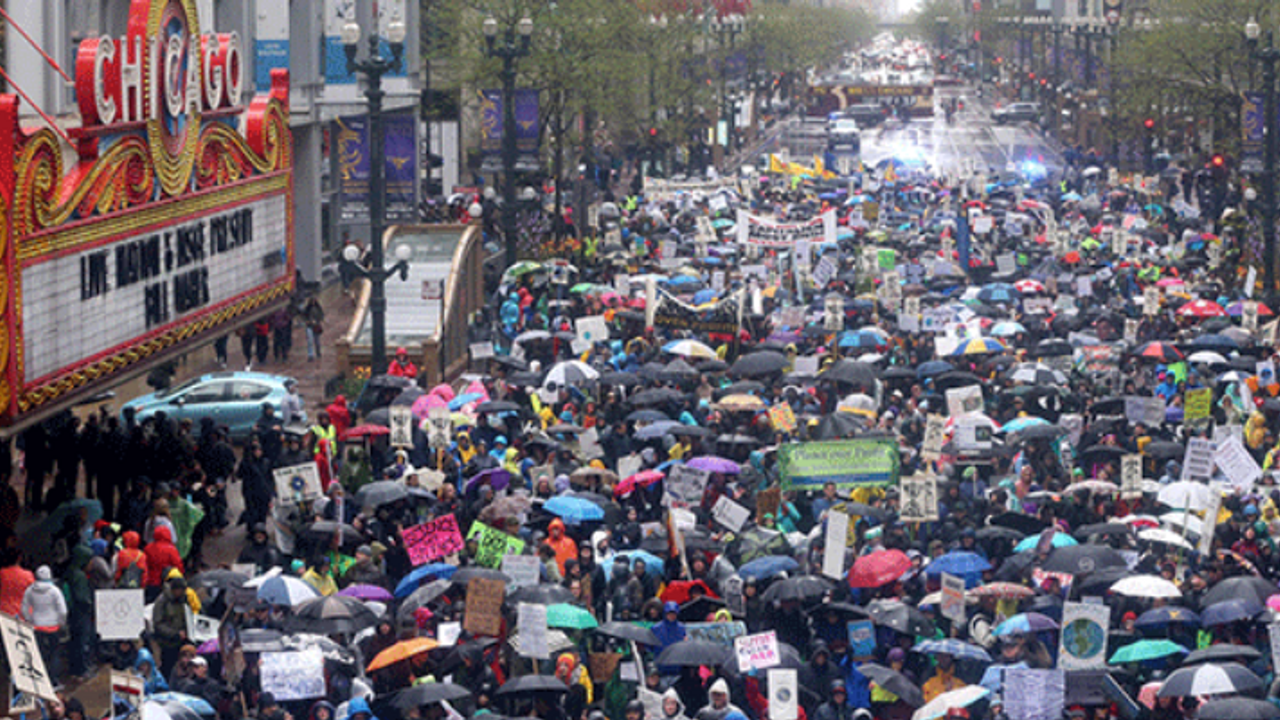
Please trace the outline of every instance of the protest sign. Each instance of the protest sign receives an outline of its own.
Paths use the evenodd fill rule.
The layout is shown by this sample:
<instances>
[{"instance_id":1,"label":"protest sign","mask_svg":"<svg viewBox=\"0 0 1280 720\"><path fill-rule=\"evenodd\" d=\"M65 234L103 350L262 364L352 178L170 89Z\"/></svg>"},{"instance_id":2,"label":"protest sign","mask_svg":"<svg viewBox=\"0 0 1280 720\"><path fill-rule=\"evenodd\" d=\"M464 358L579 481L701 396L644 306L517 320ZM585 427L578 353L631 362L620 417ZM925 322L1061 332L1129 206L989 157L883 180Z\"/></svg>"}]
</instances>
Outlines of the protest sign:
<instances>
[{"instance_id":1,"label":"protest sign","mask_svg":"<svg viewBox=\"0 0 1280 720\"><path fill-rule=\"evenodd\" d=\"M1060 720L1063 716L1065 677L1062 669L1043 670L1012 667L1005 670L1002 696L1005 702L1005 712L1011 720Z\"/></svg>"},{"instance_id":2,"label":"protest sign","mask_svg":"<svg viewBox=\"0 0 1280 720\"><path fill-rule=\"evenodd\" d=\"M1153 286L1149 286L1143 290L1143 313L1147 316L1154 316L1158 313L1160 306L1161 293L1160 288Z\"/></svg>"},{"instance_id":3,"label":"protest sign","mask_svg":"<svg viewBox=\"0 0 1280 720\"><path fill-rule=\"evenodd\" d=\"M843 297L837 294L833 293L828 295L824 298L823 325L823 329L830 332L838 332L843 330L845 318Z\"/></svg>"},{"instance_id":4,"label":"protest sign","mask_svg":"<svg viewBox=\"0 0 1280 720\"><path fill-rule=\"evenodd\" d=\"M1217 524L1217 519L1221 508L1222 494L1218 487L1211 484L1209 490L1209 500L1204 515L1205 519L1197 548L1201 555L1209 557L1212 551L1212 546Z\"/></svg>"},{"instance_id":5,"label":"protest sign","mask_svg":"<svg viewBox=\"0 0 1280 720\"><path fill-rule=\"evenodd\" d=\"M764 247L785 248L791 247L800 241L835 243L837 229L836 214L834 210L829 210L808 221L795 223L779 223L767 217L750 214L744 208L738 208L736 228L738 244Z\"/></svg>"},{"instance_id":6,"label":"protest sign","mask_svg":"<svg viewBox=\"0 0 1280 720\"><path fill-rule=\"evenodd\" d=\"M1012 253L1005 253L996 256L997 272L1001 274L1013 274L1016 270L1016 256Z\"/></svg>"},{"instance_id":7,"label":"protest sign","mask_svg":"<svg viewBox=\"0 0 1280 720\"><path fill-rule=\"evenodd\" d=\"M450 647L455 645L462 632L462 623L457 621L440 623L438 627L437 638L440 645L446 647Z\"/></svg>"},{"instance_id":8,"label":"protest sign","mask_svg":"<svg viewBox=\"0 0 1280 720\"><path fill-rule=\"evenodd\" d=\"M469 344L469 351L471 359L475 361L491 358L495 356L494 344L491 342L482 342L478 343L473 343Z\"/></svg>"},{"instance_id":9,"label":"protest sign","mask_svg":"<svg viewBox=\"0 0 1280 720\"><path fill-rule=\"evenodd\" d=\"M632 454L618 458L617 463L617 474L620 479L625 479L639 472L643 466L643 461L639 454Z\"/></svg>"},{"instance_id":10,"label":"protest sign","mask_svg":"<svg viewBox=\"0 0 1280 720\"><path fill-rule=\"evenodd\" d=\"M780 659L776 635L774 631L767 632L736 638L734 642L734 647L740 673L745 673L753 669L760 670L780 665Z\"/></svg>"},{"instance_id":11,"label":"protest sign","mask_svg":"<svg viewBox=\"0 0 1280 720\"><path fill-rule=\"evenodd\" d=\"M1082 298L1092 296L1093 292L1092 287L1092 278L1088 276L1078 276L1076 279L1076 286L1075 284L1076 295Z\"/></svg>"},{"instance_id":12,"label":"protest sign","mask_svg":"<svg viewBox=\"0 0 1280 720\"><path fill-rule=\"evenodd\" d=\"M1053 301L1051 298L1043 297L1041 298L1026 298L1023 302L1023 308L1025 313L1030 314L1048 314L1052 311L1053 305Z\"/></svg>"},{"instance_id":13,"label":"protest sign","mask_svg":"<svg viewBox=\"0 0 1280 720\"><path fill-rule=\"evenodd\" d=\"M605 683L612 680L623 658L622 653L610 652L597 652L588 654L587 660L591 678L594 683Z\"/></svg>"},{"instance_id":14,"label":"protest sign","mask_svg":"<svg viewBox=\"0 0 1280 720\"><path fill-rule=\"evenodd\" d=\"M946 390L948 413L953 418L970 413L980 412L984 405L982 389L980 385L970 385L965 387L951 388Z\"/></svg>"},{"instance_id":15,"label":"protest sign","mask_svg":"<svg viewBox=\"0 0 1280 720\"><path fill-rule=\"evenodd\" d=\"M324 659L319 648L312 648L303 651L289 652L266 652L261 655L260 676L262 692L271 692L278 701L302 700L326 696L326 684L324 670Z\"/></svg>"},{"instance_id":16,"label":"protest sign","mask_svg":"<svg viewBox=\"0 0 1280 720\"><path fill-rule=\"evenodd\" d=\"M532 587L538 585L541 579L541 564L538 557L530 555L519 555L509 554L502 557L501 571L510 578L512 587Z\"/></svg>"},{"instance_id":17,"label":"protest sign","mask_svg":"<svg viewBox=\"0 0 1280 720\"><path fill-rule=\"evenodd\" d=\"M1280 667L1280 623L1273 623L1268 625L1268 630L1272 662L1272 667Z\"/></svg>"},{"instance_id":18,"label":"protest sign","mask_svg":"<svg viewBox=\"0 0 1280 720\"><path fill-rule=\"evenodd\" d=\"M913 476L908 478L903 478L900 483L900 508L899 519L904 522L931 522L939 519L938 500L936 484L936 478L930 477Z\"/></svg>"},{"instance_id":19,"label":"protest sign","mask_svg":"<svg viewBox=\"0 0 1280 720\"><path fill-rule=\"evenodd\" d=\"M518 619L517 623L519 635L521 639L519 651L522 656L544 659L549 658L550 654L547 641L547 609L545 605L521 602L518 606Z\"/></svg>"},{"instance_id":20,"label":"protest sign","mask_svg":"<svg viewBox=\"0 0 1280 720\"><path fill-rule=\"evenodd\" d=\"M1076 670L1105 668L1108 631L1110 620L1110 607L1106 605L1066 602L1063 609L1060 639L1059 666L1065 670Z\"/></svg>"},{"instance_id":21,"label":"protest sign","mask_svg":"<svg viewBox=\"0 0 1280 720\"><path fill-rule=\"evenodd\" d=\"M772 427L776 430L790 434L794 434L796 430L796 423L795 416L790 404L783 401L769 407L767 412Z\"/></svg>"},{"instance_id":22,"label":"protest sign","mask_svg":"<svg viewBox=\"0 0 1280 720\"><path fill-rule=\"evenodd\" d=\"M644 713L645 720L655 720L665 717L663 713L663 694L649 690L644 687L637 687L637 699L639 699L644 707L645 715Z\"/></svg>"},{"instance_id":23,"label":"protest sign","mask_svg":"<svg viewBox=\"0 0 1280 720\"><path fill-rule=\"evenodd\" d=\"M278 468L273 471L277 501L283 505L293 505L318 499L322 494L318 466L313 462L307 462L301 464Z\"/></svg>"},{"instance_id":24,"label":"protest sign","mask_svg":"<svg viewBox=\"0 0 1280 720\"><path fill-rule=\"evenodd\" d=\"M899 329L908 332L919 332L921 328L920 323L920 297L913 295L904 298L902 310L897 317Z\"/></svg>"},{"instance_id":25,"label":"protest sign","mask_svg":"<svg viewBox=\"0 0 1280 720\"><path fill-rule=\"evenodd\" d=\"M738 621L731 622L719 622L685 623L686 639L691 640L699 640L711 642L729 647L733 645L735 638L743 636L747 634L745 623Z\"/></svg>"},{"instance_id":26,"label":"protest sign","mask_svg":"<svg viewBox=\"0 0 1280 720\"><path fill-rule=\"evenodd\" d=\"M798 720L798 694L797 673L796 669L778 668L768 669L767 682L769 690L769 720Z\"/></svg>"},{"instance_id":27,"label":"protest sign","mask_svg":"<svg viewBox=\"0 0 1280 720\"><path fill-rule=\"evenodd\" d=\"M580 317L575 319L575 328L577 339L582 342L592 345L598 342L603 342L609 340L610 334L607 322L603 315Z\"/></svg>"},{"instance_id":28,"label":"protest sign","mask_svg":"<svg viewBox=\"0 0 1280 720\"><path fill-rule=\"evenodd\" d=\"M220 622L216 619L195 613L187 604L184 608L188 638L192 643L199 644L218 639L219 635Z\"/></svg>"},{"instance_id":29,"label":"protest sign","mask_svg":"<svg viewBox=\"0 0 1280 720\"><path fill-rule=\"evenodd\" d=\"M477 577L470 580L467 587L465 613L463 624L465 630L476 635L497 636L501 629L501 607L505 597L505 581Z\"/></svg>"},{"instance_id":30,"label":"protest sign","mask_svg":"<svg viewBox=\"0 0 1280 720\"><path fill-rule=\"evenodd\" d=\"M1166 408L1163 400L1159 397L1125 396L1124 400L1125 416L1130 423L1136 424L1140 423L1148 427L1159 427L1164 421Z\"/></svg>"},{"instance_id":31,"label":"protest sign","mask_svg":"<svg viewBox=\"0 0 1280 720\"><path fill-rule=\"evenodd\" d=\"M22 621L0 613L0 630L8 662L11 683L19 692L50 700L57 699L37 641L34 628L30 625Z\"/></svg>"},{"instance_id":32,"label":"protest sign","mask_svg":"<svg viewBox=\"0 0 1280 720\"><path fill-rule=\"evenodd\" d=\"M1211 477L1213 468L1213 444L1211 440L1204 438L1192 438L1187 441L1183 464L1182 480L1207 480Z\"/></svg>"},{"instance_id":33,"label":"protest sign","mask_svg":"<svg viewBox=\"0 0 1280 720\"><path fill-rule=\"evenodd\" d=\"M844 569L849 521L849 516L839 510L828 510L826 518L826 523L822 569L822 574L836 580L844 579Z\"/></svg>"},{"instance_id":34,"label":"protest sign","mask_svg":"<svg viewBox=\"0 0 1280 720\"><path fill-rule=\"evenodd\" d=\"M780 488L775 487L761 491L756 494L756 523L762 523L765 514L772 514L776 519L781 502L781 492Z\"/></svg>"},{"instance_id":35,"label":"protest sign","mask_svg":"<svg viewBox=\"0 0 1280 720\"><path fill-rule=\"evenodd\" d=\"M816 286L819 290L825 288L836 275L838 271L838 267L835 261L829 256L824 255L819 261L812 274Z\"/></svg>"},{"instance_id":36,"label":"protest sign","mask_svg":"<svg viewBox=\"0 0 1280 720\"><path fill-rule=\"evenodd\" d=\"M1247 494L1253 489L1254 483L1263 475L1260 467L1239 439L1232 436L1217 443L1214 453L1214 462L1240 494Z\"/></svg>"},{"instance_id":37,"label":"protest sign","mask_svg":"<svg viewBox=\"0 0 1280 720\"><path fill-rule=\"evenodd\" d=\"M448 408L436 406L428 409L427 421L428 441L429 447L435 450L448 450L451 444L451 436L453 427L451 414Z\"/></svg>"},{"instance_id":38,"label":"protest sign","mask_svg":"<svg viewBox=\"0 0 1280 720\"><path fill-rule=\"evenodd\" d=\"M145 631L144 600L144 591L140 589L106 589L95 591L95 624L98 635L103 641L124 640L137 640Z\"/></svg>"},{"instance_id":39,"label":"protest sign","mask_svg":"<svg viewBox=\"0 0 1280 720\"><path fill-rule=\"evenodd\" d=\"M940 415L934 413L927 416L922 447L922 457L929 462L937 461L941 456L941 451L945 441L945 419Z\"/></svg>"},{"instance_id":40,"label":"protest sign","mask_svg":"<svg viewBox=\"0 0 1280 720\"><path fill-rule=\"evenodd\" d=\"M1252 333L1256 333L1258 326L1258 316L1259 318L1258 304L1254 301L1246 301L1243 305L1241 314L1242 322L1242 327Z\"/></svg>"},{"instance_id":41,"label":"protest sign","mask_svg":"<svg viewBox=\"0 0 1280 720\"><path fill-rule=\"evenodd\" d=\"M1189 425L1198 425L1207 423L1209 419L1213 392L1211 388L1200 388L1186 391L1185 395L1184 422Z\"/></svg>"},{"instance_id":42,"label":"protest sign","mask_svg":"<svg viewBox=\"0 0 1280 720\"><path fill-rule=\"evenodd\" d=\"M900 455L896 440L889 438L854 438L854 439L783 444L777 451L782 490L801 489L820 489L826 482L833 482L838 487L876 486L896 483L900 473Z\"/></svg>"},{"instance_id":43,"label":"protest sign","mask_svg":"<svg viewBox=\"0 0 1280 720\"><path fill-rule=\"evenodd\" d=\"M722 594L731 613L737 616L741 616L745 615L745 598L743 590L745 583L743 579L736 574L725 579L721 584Z\"/></svg>"},{"instance_id":44,"label":"protest sign","mask_svg":"<svg viewBox=\"0 0 1280 720\"><path fill-rule=\"evenodd\" d=\"M817 375L821 358L818 356L797 356L794 362L794 374L808 377L812 377Z\"/></svg>"},{"instance_id":45,"label":"protest sign","mask_svg":"<svg viewBox=\"0 0 1280 720\"><path fill-rule=\"evenodd\" d=\"M867 659L874 656L876 647L875 630L871 620L856 620L847 623L847 631L850 657L854 659Z\"/></svg>"},{"instance_id":46,"label":"protest sign","mask_svg":"<svg viewBox=\"0 0 1280 720\"><path fill-rule=\"evenodd\" d=\"M467 536L467 541L475 539L478 545L474 559L475 564L494 569L501 567L503 556L510 554L522 554L526 542L519 538L497 530L479 522L474 522Z\"/></svg>"},{"instance_id":47,"label":"protest sign","mask_svg":"<svg viewBox=\"0 0 1280 720\"><path fill-rule=\"evenodd\" d=\"M430 561L462 551L465 547L455 516L449 514L424 523L401 530L402 539L412 565L416 567Z\"/></svg>"},{"instance_id":48,"label":"protest sign","mask_svg":"<svg viewBox=\"0 0 1280 720\"><path fill-rule=\"evenodd\" d=\"M389 408L389 421L390 427L389 444L393 447L407 448L413 445L412 435L413 417L411 408L403 405L394 405Z\"/></svg>"},{"instance_id":49,"label":"protest sign","mask_svg":"<svg viewBox=\"0 0 1280 720\"><path fill-rule=\"evenodd\" d=\"M696 505L701 503L710 475L707 471L680 464L674 464L669 467L664 482L665 493L673 500L690 505Z\"/></svg>"},{"instance_id":50,"label":"protest sign","mask_svg":"<svg viewBox=\"0 0 1280 720\"><path fill-rule=\"evenodd\" d=\"M1137 453L1122 455L1121 462L1121 497L1127 499L1141 496L1142 492L1141 484L1142 478L1142 455Z\"/></svg>"},{"instance_id":51,"label":"protest sign","mask_svg":"<svg viewBox=\"0 0 1280 720\"><path fill-rule=\"evenodd\" d=\"M1124 319L1124 338L1127 342L1134 343L1137 341L1137 337L1139 325L1138 321L1134 319Z\"/></svg>"},{"instance_id":52,"label":"protest sign","mask_svg":"<svg viewBox=\"0 0 1280 720\"><path fill-rule=\"evenodd\" d=\"M955 576L944 572L941 577L941 594L942 598L940 612L942 616L952 620L954 627L965 623L966 612L965 605L965 580L961 577Z\"/></svg>"},{"instance_id":53,"label":"protest sign","mask_svg":"<svg viewBox=\"0 0 1280 720\"><path fill-rule=\"evenodd\" d=\"M729 499L728 495L721 495L712 509L712 516L715 521L734 532L739 532L751 514L749 510L741 505Z\"/></svg>"},{"instance_id":54,"label":"protest sign","mask_svg":"<svg viewBox=\"0 0 1280 720\"><path fill-rule=\"evenodd\" d=\"M110 670L111 693L114 701L119 700L133 708L138 708L145 693L145 680L131 672L119 672ZM14 710L11 705L10 711Z\"/></svg>"}]
</instances>

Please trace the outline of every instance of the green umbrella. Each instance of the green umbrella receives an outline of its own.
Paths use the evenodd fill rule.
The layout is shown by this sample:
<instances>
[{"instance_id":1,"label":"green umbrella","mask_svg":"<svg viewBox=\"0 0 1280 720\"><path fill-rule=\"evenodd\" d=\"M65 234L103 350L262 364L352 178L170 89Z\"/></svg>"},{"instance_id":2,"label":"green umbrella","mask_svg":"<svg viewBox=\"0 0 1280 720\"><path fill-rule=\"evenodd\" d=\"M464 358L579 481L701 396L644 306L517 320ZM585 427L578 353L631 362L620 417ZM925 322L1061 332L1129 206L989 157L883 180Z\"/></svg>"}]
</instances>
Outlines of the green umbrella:
<instances>
[{"instance_id":1,"label":"green umbrella","mask_svg":"<svg viewBox=\"0 0 1280 720\"><path fill-rule=\"evenodd\" d=\"M1144 639L1125 646L1116 651L1109 660L1109 664L1119 664L1143 661L1160 658L1179 653L1185 654L1189 651L1181 645L1166 639Z\"/></svg>"},{"instance_id":2,"label":"green umbrella","mask_svg":"<svg viewBox=\"0 0 1280 720\"><path fill-rule=\"evenodd\" d=\"M569 292L574 294L589 293L595 291L599 286L593 283L587 282L575 284L572 288L571 287Z\"/></svg>"},{"instance_id":3,"label":"green umbrella","mask_svg":"<svg viewBox=\"0 0 1280 720\"><path fill-rule=\"evenodd\" d=\"M547 626L554 628L589 629L598 627L598 622L586 609L566 603L548 605L547 612Z\"/></svg>"},{"instance_id":4,"label":"green umbrella","mask_svg":"<svg viewBox=\"0 0 1280 720\"><path fill-rule=\"evenodd\" d=\"M733 226L735 224L734 221L727 218L720 218L712 221L712 226L717 229L719 229Z\"/></svg>"},{"instance_id":5,"label":"green umbrella","mask_svg":"<svg viewBox=\"0 0 1280 720\"><path fill-rule=\"evenodd\" d=\"M539 271L543 269L543 264L532 261L522 261L508 268L504 274L505 277L513 278L517 278L527 274Z\"/></svg>"}]
</instances>

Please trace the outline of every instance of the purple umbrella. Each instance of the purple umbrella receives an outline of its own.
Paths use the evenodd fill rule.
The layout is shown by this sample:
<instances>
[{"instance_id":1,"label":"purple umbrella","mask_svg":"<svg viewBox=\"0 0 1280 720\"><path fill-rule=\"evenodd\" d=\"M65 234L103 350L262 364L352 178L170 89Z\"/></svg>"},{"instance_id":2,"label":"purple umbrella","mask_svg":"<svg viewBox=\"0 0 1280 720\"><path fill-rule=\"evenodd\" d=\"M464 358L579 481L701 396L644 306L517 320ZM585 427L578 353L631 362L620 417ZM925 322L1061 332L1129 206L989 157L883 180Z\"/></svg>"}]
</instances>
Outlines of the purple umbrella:
<instances>
[{"instance_id":1,"label":"purple umbrella","mask_svg":"<svg viewBox=\"0 0 1280 720\"><path fill-rule=\"evenodd\" d=\"M220 647L218 639L214 638L206 641L197 647L198 654L215 654L220 652Z\"/></svg>"},{"instance_id":2,"label":"purple umbrella","mask_svg":"<svg viewBox=\"0 0 1280 720\"><path fill-rule=\"evenodd\" d=\"M510 482L510 474L507 470L500 468L489 468L482 471L468 480L465 487L465 492L470 492L478 485L487 480L495 492L507 488Z\"/></svg>"},{"instance_id":3,"label":"purple umbrella","mask_svg":"<svg viewBox=\"0 0 1280 720\"><path fill-rule=\"evenodd\" d=\"M730 460L717 456L701 456L690 459L687 463L687 466L692 468L701 470L712 473L729 474L737 474L741 471L739 464Z\"/></svg>"},{"instance_id":4,"label":"purple umbrella","mask_svg":"<svg viewBox=\"0 0 1280 720\"><path fill-rule=\"evenodd\" d=\"M393 594L384 588L378 586L363 584L354 584L338 592L337 595L352 597L362 600L368 601L389 602L394 599Z\"/></svg>"}]
</instances>

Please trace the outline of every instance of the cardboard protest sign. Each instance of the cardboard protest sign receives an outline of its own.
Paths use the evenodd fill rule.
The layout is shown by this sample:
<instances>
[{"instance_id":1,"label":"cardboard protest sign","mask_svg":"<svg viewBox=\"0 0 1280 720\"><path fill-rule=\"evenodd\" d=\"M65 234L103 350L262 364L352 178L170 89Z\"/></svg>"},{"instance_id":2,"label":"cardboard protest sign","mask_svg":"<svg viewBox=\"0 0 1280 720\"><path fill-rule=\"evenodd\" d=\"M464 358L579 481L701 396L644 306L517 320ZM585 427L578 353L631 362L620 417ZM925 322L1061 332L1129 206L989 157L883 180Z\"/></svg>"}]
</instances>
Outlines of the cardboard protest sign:
<instances>
[{"instance_id":1,"label":"cardboard protest sign","mask_svg":"<svg viewBox=\"0 0 1280 720\"><path fill-rule=\"evenodd\" d=\"M519 538L497 530L479 522L474 522L467 536L468 541L475 539L477 543L477 549L474 558L475 564L485 567L496 569L501 567L503 556L510 554L522 554L526 543Z\"/></svg>"},{"instance_id":2,"label":"cardboard protest sign","mask_svg":"<svg viewBox=\"0 0 1280 720\"><path fill-rule=\"evenodd\" d=\"M946 396L949 415L954 418L969 413L981 412L984 405L982 389L980 385L971 385L965 387L951 388L946 391Z\"/></svg>"},{"instance_id":3,"label":"cardboard protest sign","mask_svg":"<svg viewBox=\"0 0 1280 720\"><path fill-rule=\"evenodd\" d=\"M144 602L144 589L106 589L95 591L95 611L96 629L99 636L103 641L122 640L132 641L139 639L145 630Z\"/></svg>"},{"instance_id":4,"label":"cardboard protest sign","mask_svg":"<svg viewBox=\"0 0 1280 720\"><path fill-rule=\"evenodd\" d=\"M501 607L505 597L505 583L501 580L481 578L470 579L467 587L465 612L463 628L472 634L479 635L497 636L501 629Z\"/></svg>"},{"instance_id":5,"label":"cardboard protest sign","mask_svg":"<svg viewBox=\"0 0 1280 720\"><path fill-rule=\"evenodd\" d=\"M34 627L20 620L0 613L0 633L2 637L9 668L11 681L16 689L20 692L48 700L57 700L56 695L38 645Z\"/></svg>"},{"instance_id":6,"label":"cardboard protest sign","mask_svg":"<svg viewBox=\"0 0 1280 720\"><path fill-rule=\"evenodd\" d=\"M465 547L455 516L451 514L418 525L402 529L401 534L405 549L413 566L422 565L430 561L462 551Z\"/></svg>"},{"instance_id":7,"label":"cardboard protest sign","mask_svg":"<svg viewBox=\"0 0 1280 720\"><path fill-rule=\"evenodd\" d=\"M849 521L849 515L837 510L828 510L826 518L826 526L823 551L822 575L841 581L844 577L844 569Z\"/></svg>"},{"instance_id":8,"label":"cardboard protest sign","mask_svg":"<svg viewBox=\"0 0 1280 720\"><path fill-rule=\"evenodd\" d=\"M521 655L529 657L544 659L549 658L550 654L547 639L547 609L545 605L520 602L518 606L518 630L521 641L519 650Z\"/></svg>"},{"instance_id":9,"label":"cardboard protest sign","mask_svg":"<svg viewBox=\"0 0 1280 720\"><path fill-rule=\"evenodd\" d=\"M1253 489L1254 483L1263 475L1260 467L1239 439L1231 437L1216 444L1216 448L1214 452L1214 461L1231 484L1242 494L1247 494Z\"/></svg>"},{"instance_id":10,"label":"cardboard protest sign","mask_svg":"<svg viewBox=\"0 0 1280 720\"><path fill-rule=\"evenodd\" d=\"M319 648L312 648L303 651L289 652L266 652L261 655L261 686L263 692L272 692L278 701L302 700L326 696L326 684L324 672L324 659Z\"/></svg>"},{"instance_id":11,"label":"cardboard protest sign","mask_svg":"<svg viewBox=\"0 0 1280 720\"><path fill-rule=\"evenodd\" d=\"M1187 443L1183 463L1183 469L1182 480L1192 480L1196 479L1207 480L1211 477L1213 466L1213 442L1205 438L1190 438Z\"/></svg>"},{"instance_id":12,"label":"cardboard protest sign","mask_svg":"<svg viewBox=\"0 0 1280 720\"><path fill-rule=\"evenodd\" d=\"M1222 501L1222 494L1218 487L1211 484L1208 503L1205 510L1204 519L1197 549L1202 555L1208 557L1211 552Z\"/></svg>"},{"instance_id":13,"label":"cardboard protest sign","mask_svg":"<svg viewBox=\"0 0 1280 720\"><path fill-rule=\"evenodd\" d=\"M777 666L781 663L775 631L769 631L762 633L736 638L734 642L734 648L737 659L739 671L745 673L753 669L759 670Z\"/></svg>"},{"instance_id":14,"label":"cardboard protest sign","mask_svg":"<svg viewBox=\"0 0 1280 720\"><path fill-rule=\"evenodd\" d=\"M721 495L712 509L712 516L714 520L723 526L735 532L739 532L744 524L750 517L750 511L746 508L731 500L725 495Z\"/></svg>"},{"instance_id":15,"label":"cardboard protest sign","mask_svg":"<svg viewBox=\"0 0 1280 720\"><path fill-rule=\"evenodd\" d=\"M319 470L314 461L296 465L278 468L273 471L277 501L283 505L293 505L318 499L322 494Z\"/></svg>"},{"instance_id":16,"label":"cardboard protest sign","mask_svg":"<svg viewBox=\"0 0 1280 720\"><path fill-rule=\"evenodd\" d=\"M664 482L665 494L672 500L691 505L700 504L711 474L707 471L680 464L674 464L669 467Z\"/></svg>"},{"instance_id":17,"label":"cardboard protest sign","mask_svg":"<svg viewBox=\"0 0 1280 720\"><path fill-rule=\"evenodd\" d=\"M1142 492L1141 486L1142 476L1142 454L1134 453L1121 456L1121 497L1127 499L1141 496Z\"/></svg>"},{"instance_id":18,"label":"cardboard protest sign","mask_svg":"<svg viewBox=\"0 0 1280 720\"><path fill-rule=\"evenodd\" d=\"M952 620L953 626L963 624L966 616L965 601L965 579L947 573L943 573L941 577L941 593L942 599L940 611L942 616Z\"/></svg>"},{"instance_id":19,"label":"cardboard protest sign","mask_svg":"<svg viewBox=\"0 0 1280 720\"><path fill-rule=\"evenodd\" d=\"M936 483L936 477L916 477L903 478L900 483L900 520L904 522L931 522L939 519L938 502Z\"/></svg>"},{"instance_id":20,"label":"cardboard protest sign","mask_svg":"<svg viewBox=\"0 0 1280 720\"><path fill-rule=\"evenodd\" d=\"M1213 392L1211 388L1200 388L1193 390L1188 390L1185 394L1184 423L1192 425L1206 424L1209 420Z\"/></svg>"},{"instance_id":21,"label":"cardboard protest sign","mask_svg":"<svg viewBox=\"0 0 1280 720\"><path fill-rule=\"evenodd\" d=\"M1125 416L1128 421L1135 424L1140 423L1148 427L1158 427L1164 422L1166 409L1163 399L1159 397L1131 396L1125 396L1124 400Z\"/></svg>"},{"instance_id":22,"label":"cardboard protest sign","mask_svg":"<svg viewBox=\"0 0 1280 720\"><path fill-rule=\"evenodd\" d=\"M575 327L577 339L583 342L591 344L607 341L610 336L608 325L603 315L583 317L575 319Z\"/></svg>"},{"instance_id":23,"label":"cardboard protest sign","mask_svg":"<svg viewBox=\"0 0 1280 720\"><path fill-rule=\"evenodd\" d=\"M1110 615L1110 607L1106 605L1066 602L1063 609L1060 639L1059 666L1065 670L1099 669L1106 667L1106 653Z\"/></svg>"},{"instance_id":24,"label":"cardboard protest sign","mask_svg":"<svg viewBox=\"0 0 1280 720\"><path fill-rule=\"evenodd\" d=\"M518 555L508 554L503 557L501 569L504 574L511 578L512 587L531 587L539 584L541 577L541 564L537 556L527 555Z\"/></svg>"},{"instance_id":25,"label":"cardboard protest sign","mask_svg":"<svg viewBox=\"0 0 1280 720\"><path fill-rule=\"evenodd\" d=\"M622 653L604 652L588 654L588 666L592 683L606 683L613 679L615 673L623 658Z\"/></svg>"},{"instance_id":26,"label":"cardboard protest sign","mask_svg":"<svg viewBox=\"0 0 1280 720\"><path fill-rule=\"evenodd\" d=\"M389 407L390 434L388 443L393 447L407 448L413 445L412 435L413 419L411 408L403 405Z\"/></svg>"},{"instance_id":27,"label":"cardboard protest sign","mask_svg":"<svg viewBox=\"0 0 1280 720\"><path fill-rule=\"evenodd\" d=\"M773 487L766 490L761 491L756 494L756 523L762 523L765 514L770 514L777 518L781 503L781 489L777 487Z\"/></svg>"},{"instance_id":28,"label":"cardboard protest sign","mask_svg":"<svg viewBox=\"0 0 1280 720\"><path fill-rule=\"evenodd\" d=\"M469 353L472 360L475 361L482 360L494 357L495 353L493 342L481 342L479 343L473 343L469 344Z\"/></svg>"}]
</instances>

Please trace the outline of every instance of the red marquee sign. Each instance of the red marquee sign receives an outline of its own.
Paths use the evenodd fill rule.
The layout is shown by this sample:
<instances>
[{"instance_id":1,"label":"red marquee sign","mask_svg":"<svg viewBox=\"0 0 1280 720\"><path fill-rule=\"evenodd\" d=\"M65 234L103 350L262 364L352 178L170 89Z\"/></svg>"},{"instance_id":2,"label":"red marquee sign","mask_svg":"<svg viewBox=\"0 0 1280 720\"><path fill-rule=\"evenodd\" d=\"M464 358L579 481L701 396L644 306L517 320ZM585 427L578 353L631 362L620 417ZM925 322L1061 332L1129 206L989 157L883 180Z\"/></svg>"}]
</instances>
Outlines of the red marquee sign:
<instances>
[{"instance_id":1,"label":"red marquee sign","mask_svg":"<svg viewBox=\"0 0 1280 720\"><path fill-rule=\"evenodd\" d=\"M20 128L17 97L0 95L0 153L14 159L0 174L0 422L9 426L36 417L214 337L285 302L294 286L292 155L286 70L273 70L271 91L243 103L245 80L238 34L201 32L193 0L132 0L126 36L82 41L76 61L76 89L83 126L67 131L75 147L67 153L53 130Z\"/></svg>"}]
</instances>

